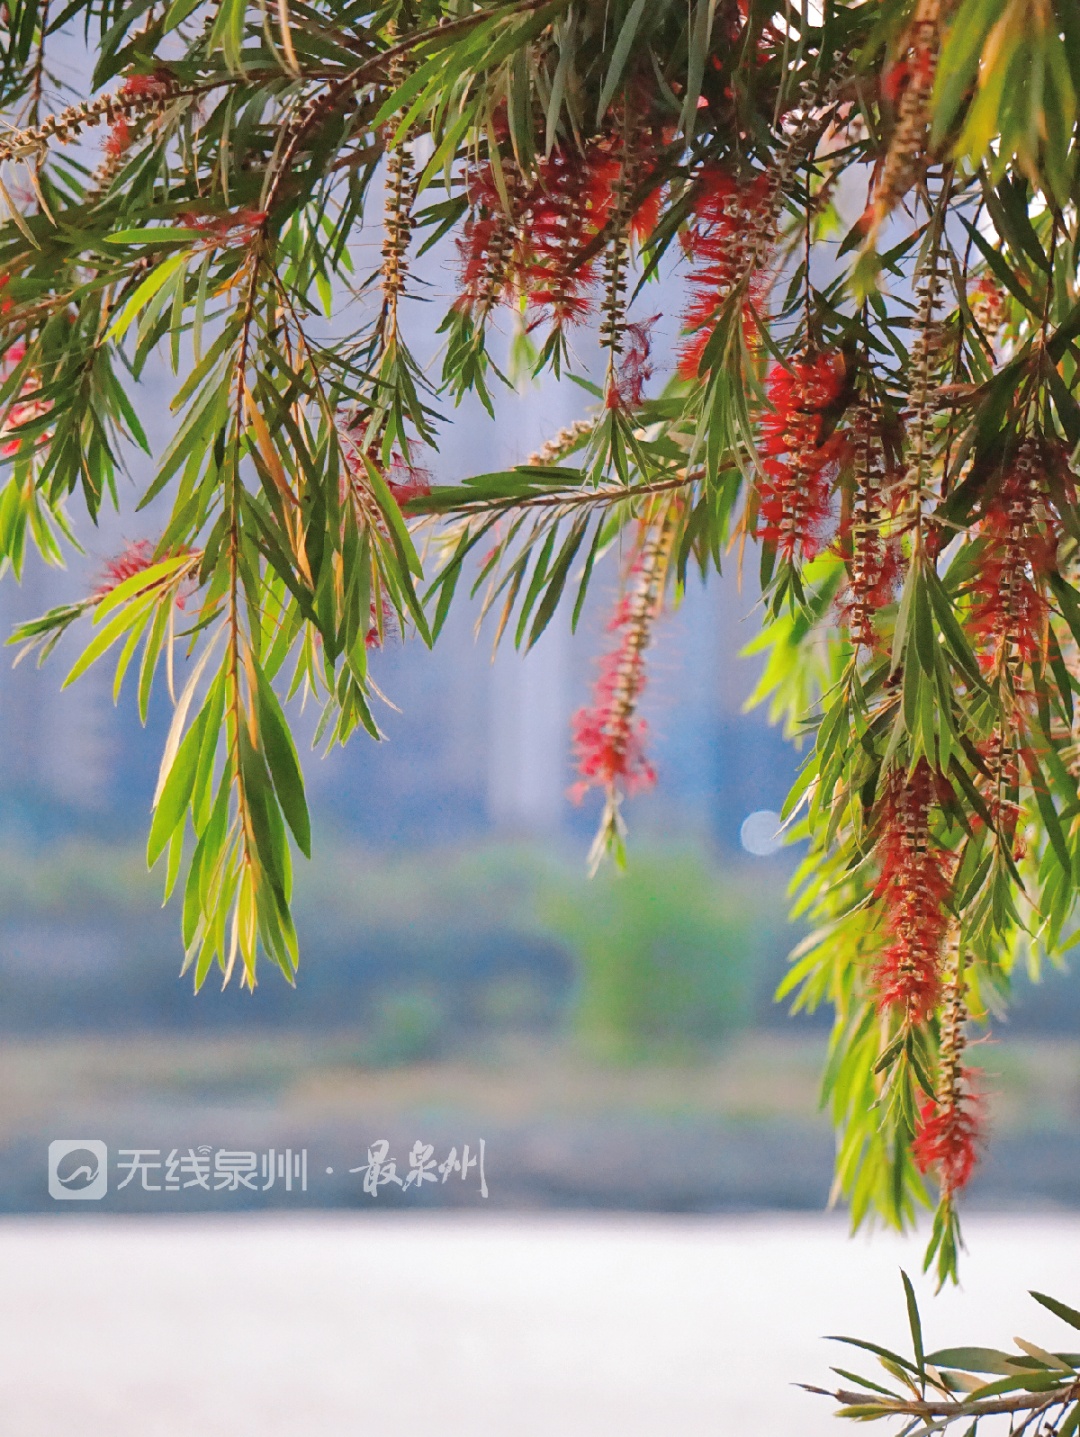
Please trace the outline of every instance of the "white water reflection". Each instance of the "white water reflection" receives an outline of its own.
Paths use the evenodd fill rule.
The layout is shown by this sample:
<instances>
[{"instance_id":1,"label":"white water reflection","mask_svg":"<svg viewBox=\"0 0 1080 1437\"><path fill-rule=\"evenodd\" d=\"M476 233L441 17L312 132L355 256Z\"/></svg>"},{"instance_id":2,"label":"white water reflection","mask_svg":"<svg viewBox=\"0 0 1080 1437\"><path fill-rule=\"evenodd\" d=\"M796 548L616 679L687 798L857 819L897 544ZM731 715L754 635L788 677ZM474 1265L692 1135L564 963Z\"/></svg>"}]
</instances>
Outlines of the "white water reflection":
<instances>
[{"instance_id":1,"label":"white water reflection","mask_svg":"<svg viewBox=\"0 0 1080 1437\"><path fill-rule=\"evenodd\" d=\"M312 1215L222 1218L13 1218L0 1220L0 1403L6 1431L29 1437L76 1431L84 1437L334 1437L426 1433L449 1437L817 1437L841 1433L826 1403L791 1386L795 1381L826 1382L829 1362L859 1367L860 1358L819 1341L820 1334L840 1331L903 1347L906 1333L898 1266L918 1273L921 1244L886 1236L850 1241L841 1222L825 1218L521 1217L442 1214L417 1216ZM1080 1218L973 1218L963 1288L934 1299L921 1279L928 1348L961 1341L1006 1346L1015 1333L1060 1348L1066 1331L1025 1295L1032 1286L1077 1302Z\"/></svg>"}]
</instances>

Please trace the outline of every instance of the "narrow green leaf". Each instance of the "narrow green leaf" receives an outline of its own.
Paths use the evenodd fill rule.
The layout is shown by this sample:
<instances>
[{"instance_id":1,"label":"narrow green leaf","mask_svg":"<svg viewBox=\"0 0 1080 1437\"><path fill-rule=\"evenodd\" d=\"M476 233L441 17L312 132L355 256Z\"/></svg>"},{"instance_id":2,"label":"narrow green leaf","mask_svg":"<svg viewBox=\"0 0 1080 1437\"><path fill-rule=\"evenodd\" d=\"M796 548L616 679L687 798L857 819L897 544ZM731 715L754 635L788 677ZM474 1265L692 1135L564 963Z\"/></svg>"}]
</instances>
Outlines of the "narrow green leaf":
<instances>
[{"instance_id":1,"label":"narrow green leaf","mask_svg":"<svg viewBox=\"0 0 1080 1437\"><path fill-rule=\"evenodd\" d=\"M257 696L259 733L269 769L285 819L305 857L310 858L311 850L310 820L306 803L302 773L287 722L269 683L259 669Z\"/></svg>"}]
</instances>

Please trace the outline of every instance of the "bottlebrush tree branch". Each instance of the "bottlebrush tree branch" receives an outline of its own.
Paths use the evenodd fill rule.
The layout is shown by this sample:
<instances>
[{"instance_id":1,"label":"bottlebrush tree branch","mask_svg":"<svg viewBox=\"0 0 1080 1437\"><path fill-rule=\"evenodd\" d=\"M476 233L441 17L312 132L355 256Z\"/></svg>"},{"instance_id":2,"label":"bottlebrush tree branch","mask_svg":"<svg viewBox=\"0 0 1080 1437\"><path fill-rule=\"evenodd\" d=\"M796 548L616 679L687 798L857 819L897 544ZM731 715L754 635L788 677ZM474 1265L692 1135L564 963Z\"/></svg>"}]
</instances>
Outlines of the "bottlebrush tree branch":
<instances>
[{"instance_id":1,"label":"bottlebrush tree branch","mask_svg":"<svg viewBox=\"0 0 1080 1437\"><path fill-rule=\"evenodd\" d=\"M0 464L0 558L17 579L32 548L53 564L117 495L132 447L150 456L141 502L168 506L160 530L117 555L94 592L13 636L43 656L89 625L74 677L111 654L144 714L159 674L175 702L147 850L182 896L184 953L198 985L216 968L254 984L263 952L294 982L300 946L290 914L291 863L311 837L288 700L318 702L320 742L378 735L378 653L391 641L432 641L470 593L500 638L527 648L553 621L577 626L599 573L614 570L623 595L598 690L575 726L581 780L619 850L627 790L653 777L638 713L646 656L665 644L660 618L691 582L755 560L764 618L758 698L806 747L784 830L804 845L795 910L809 925L780 996L836 1014L822 1096L839 1132L835 1197L901 1226L934 1205L930 1257L942 1279L956 1274L961 1196L986 1140L970 1041L1006 1002L1015 961L1052 962L1075 938L1080 845L1080 523L1078 25L1072 0L905 0L798 8L778 0L616 0L366 6L359 0L130 6L12 0L0 22ZM522 363L580 379L595 407L518 468L443 487L436 456L446 409L471 394L494 412L502 376L488 343L506 320ZM446 279L441 376L415 354L423 250ZM170 438L154 453L140 421L140 377L163 357L174 375ZM65 25L79 25L95 46L95 73L81 93L62 89L50 58ZM603 373L582 373L587 335L600 342ZM657 307L648 282L656 276L683 298ZM665 334L658 307L678 316L679 335Z\"/></svg>"},{"instance_id":2,"label":"bottlebrush tree branch","mask_svg":"<svg viewBox=\"0 0 1080 1437\"><path fill-rule=\"evenodd\" d=\"M904 1272L903 1280L913 1347L910 1359L872 1342L848 1338L834 1339L875 1357L883 1375L879 1382L841 1368L833 1368L841 1377L860 1385L829 1390L807 1385L806 1390L830 1398L839 1404L837 1416L857 1421L905 1418L904 1432L916 1437L947 1431L960 1422L968 1432L984 1420L1008 1416L1010 1433L1042 1432L1070 1436L1080 1422L1080 1353L1051 1352L1017 1337L1015 1353L978 1346L959 1346L928 1353L924 1352L921 1319L912 1284ZM1080 1313L1059 1300L1034 1291L1032 1298L1075 1330L1080 1327Z\"/></svg>"}]
</instances>

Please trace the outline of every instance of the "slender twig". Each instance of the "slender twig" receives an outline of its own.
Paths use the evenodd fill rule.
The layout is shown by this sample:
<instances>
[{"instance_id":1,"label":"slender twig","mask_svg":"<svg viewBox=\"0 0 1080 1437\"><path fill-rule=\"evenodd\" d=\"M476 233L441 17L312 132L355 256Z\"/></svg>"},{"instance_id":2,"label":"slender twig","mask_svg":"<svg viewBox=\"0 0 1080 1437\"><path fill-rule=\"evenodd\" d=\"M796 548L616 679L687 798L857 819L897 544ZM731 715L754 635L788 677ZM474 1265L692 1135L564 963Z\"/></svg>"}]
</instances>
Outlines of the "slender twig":
<instances>
[{"instance_id":1,"label":"slender twig","mask_svg":"<svg viewBox=\"0 0 1080 1437\"><path fill-rule=\"evenodd\" d=\"M168 101L184 98L197 98L215 89L243 85L257 87L260 82L281 77L282 69L251 69L241 73L222 74L197 84L181 86L175 84L162 94L124 94L113 92L70 106L29 128L13 130L0 145L0 163L35 153L56 136L115 119L118 114L132 112ZM552 0L518 0L512 5L474 13L458 20L412 32L395 45L371 54L365 63L343 73L340 68L315 67L302 70L294 79L309 82L338 80L347 86L357 86L381 78L383 70L397 57L405 55L431 41L474 28L483 22L505 14L529 13Z\"/></svg>"},{"instance_id":2,"label":"slender twig","mask_svg":"<svg viewBox=\"0 0 1080 1437\"><path fill-rule=\"evenodd\" d=\"M806 1389L819 1394L829 1396L846 1407L856 1406L881 1408L883 1415L903 1415L922 1418L966 1418L977 1419L988 1416L1030 1412L1036 1415L1059 1403L1067 1404L1080 1399L1080 1379L1045 1392L1027 1392L982 1399L931 1400L916 1398L911 1399L884 1397L872 1392L841 1389L834 1391L813 1387Z\"/></svg>"},{"instance_id":3,"label":"slender twig","mask_svg":"<svg viewBox=\"0 0 1080 1437\"><path fill-rule=\"evenodd\" d=\"M32 123L37 124L44 85L46 37L48 29L49 11L49 0L45 0L40 12L38 23L39 27L38 40L31 81L29 111L29 117Z\"/></svg>"},{"instance_id":4,"label":"slender twig","mask_svg":"<svg viewBox=\"0 0 1080 1437\"><path fill-rule=\"evenodd\" d=\"M704 468L695 470L668 478L631 486L617 485L569 491L489 498L464 499L452 508L423 511L424 500L417 500L406 506L405 511L426 519L466 516L529 508L575 508L631 502L645 496L681 490L701 481L705 477ZM729 465L721 467L721 472L736 467ZM431 497L438 499L437 487Z\"/></svg>"}]
</instances>

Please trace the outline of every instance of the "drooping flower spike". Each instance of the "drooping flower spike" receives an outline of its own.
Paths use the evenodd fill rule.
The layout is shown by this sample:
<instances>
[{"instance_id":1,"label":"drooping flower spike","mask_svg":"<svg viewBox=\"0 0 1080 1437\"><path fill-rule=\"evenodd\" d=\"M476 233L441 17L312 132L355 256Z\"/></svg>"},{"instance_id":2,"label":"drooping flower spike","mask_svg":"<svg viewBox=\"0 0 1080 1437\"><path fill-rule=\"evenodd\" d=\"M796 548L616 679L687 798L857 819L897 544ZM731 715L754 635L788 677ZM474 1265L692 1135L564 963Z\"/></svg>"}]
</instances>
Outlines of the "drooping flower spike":
<instances>
[{"instance_id":1,"label":"drooping flower spike","mask_svg":"<svg viewBox=\"0 0 1080 1437\"><path fill-rule=\"evenodd\" d=\"M770 409L761 422L764 477L759 481L759 536L772 545L786 562L812 559L825 542L823 532L829 518L832 487L846 443L845 435L838 429L827 435L825 412L843 390L843 362L839 355L815 354L797 358L786 365L774 364L769 373L767 387Z\"/></svg>"},{"instance_id":2,"label":"drooping flower spike","mask_svg":"<svg viewBox=\"0 0 1080 1437\"><path fill-rule=\"evenodd\" d=\"M975 1108L976 1099L971 1092L960 1092L954 1100L943 1104L932 1097L921 1107L919 1126L912 1145L912 1154L921 1173L935 1172L943 1190L951 1195L963 1188L969 1181L976 1165L978 1154L979 1123ZM972 1070L964 1069L961 1074L965 1082L970 1082Z\"/></svg>"},{"instance_id":3,"label":"drooping flower spike","mask_svg":"<svg viewBox=\"0 0 1080 1437\"><path fill-rule=\"evenodd\" d=\"M1040 480L1039 448L1034 440L1025 439L1000 484L988 494L978 532L985 543L970 588L971 606L967 626L985 671L1032 664L1045 653L1049 607L1045 581L1054 570L1060 528L1045 499Z\"/></svg>"},{"instance_id":4,"label":"drooping flower spike","mask_svg":"<svg viewBox=\"0 0 1080 1437\"><path fill-rule=\"evenodd\" d=\"M456 242L460 263L460 291L454 308L482 320L499 303L509 297L513 266L512 261L517 239L517 221L522 189L519 170L513 162L504 162L502 169L503 183L513 211L508 215L490 163L474 170L468 176L466 187L470 211Z\"/></svg>"},{"instance_id":5,"label":"drooping flower spike","mask_svg":"<svg viewBox=\"0 0 1080 1437\"><path fill-rule=\"evenodd\" d=\"M599 788L605 795L604 813L591 856L593 868L607 850L619 851L623 829L619 811L622 798L650 787L656 782L656 771L646 753L647 722L637 712L646 685L645 656L662 606L673 532L676 506L669 501L667 509L649 521L643 521L627 572L625 590L608 625L608 632L617 636L615 646L603 657L591 704L577 711L571 722L574 754L579 777L570 790L570 799L579 803L591 788Z\"/></svg>"},{"instance_id":6,"label":"drooping flower spike","mask_svg":"<svg viewBox=\"0 0 1080 1437\"><path fill-rule=\"evenodd\" d=\"M683 243L692 266L687 281L692 296L683 314L683 327L688 336L680 349L678 367L682 378L697 378L703 357L726 301L738 285L743 284L742 319L745 342L752 347L756 341L755 307L759 310L770 285L765 268L769 250L761 232L771 217L772 192L770 178L762 173L742 183L721 166L705 166L695 183L692 221Z\"/></svg>"},{"instance_id":7,"label":"drooping flower spike","mask_svg":"<svg viewBox=\"0 0 1080 1437\"><path fill-rule=\"evenodd\" d=\"M533 178L526 180L512 156L500 157L500 181L489 163L473 169L465 182L471 209L457 243L461 264L458 309L482 319L501 300L523 295L536 323L545 320L557 328L582 322L592 313L597 269L595 261L580 258L589 241L605 227L611 211L619 166L606 149L594 145L586 151L560 144L538 162Z\"/></svg>"},{"instance_id":8,"label":"drooping flower spike","mask_svg":"<svg viewBox=\"0 0 1080 1437\"><path fill-rule=\"evenodd\" d=\"M882 1012L896 1012L905 1023L918 1025L929 1020L941 997L943 948L949 924L948 903L951 891L952 855L935 842L930 826L936 799L934 775L925 759L920 759L911 773L895 769L888 775L881 803L880 826L876 849L880 875L874 893L884 920L887 942L875 964L871 981Z\"/></svg>"},{"instance_id":9,"label":"drooping flower spike","mask_svg":"<svg viewBox=\"0 0 1080 1437\"><path fill-rule=\"evenodd\" d=\"M917 0L915 11L905 37L901 53L884 72L881 83L883 96L895 108L895 123L888 150L876 181L872 198L863 219L868 245L875 244L881 227L915 182L921 166L926 160L927 141L930 124L930 103L935 81L940 45L942 0Z\"/></svg>"},{"instance_id":10,"label":"drooping flower spike","mask_svg":"<svg viewBox=\"0 0 1080 1437\"><path fill-rule=\"evenodd\" d=\"M879 613L894 601L902 573L903 559L899 536L889 528L893 481L881 431L881 416L878 407L864 399L856 405L850 424L849 455L853 469L855 492L850 521L840 535L849 558L849 586L840 606L841 621L855 646L874 646L877 641L876 623Z\"/></svg>"},{"instance_id":11,"label":"drooping flower spike","mask_svg":"<svg viewBox=\"0 0 1080 1437\"><path fill-rule=\"evenodd\" d=\"M966 998L967 986L963 958L954 936L954 953L940 1023L938 1090L921 1105L918 1125L912 1145L912 1156L922 1174L933 1172L946 1203L968 1183L976 1165L980 1135L980 1101L974 1085L976 1071L964 1065L963 1058L966 1042L965 1026L968 1016Z\"/></svg>"}]
</instances>

